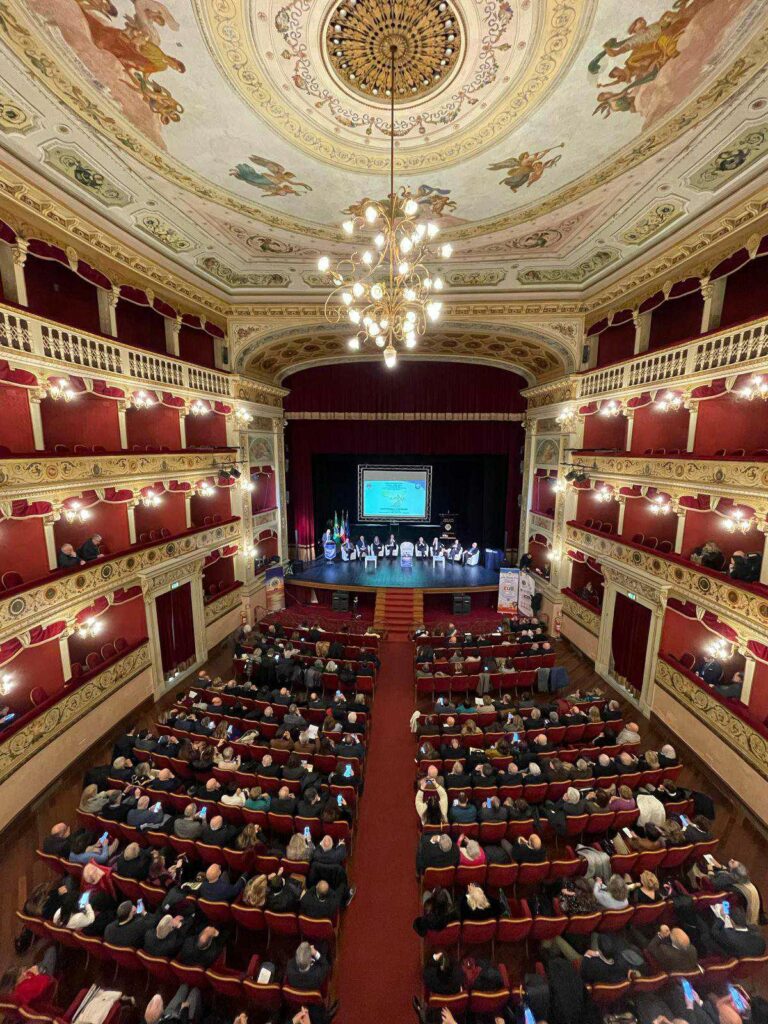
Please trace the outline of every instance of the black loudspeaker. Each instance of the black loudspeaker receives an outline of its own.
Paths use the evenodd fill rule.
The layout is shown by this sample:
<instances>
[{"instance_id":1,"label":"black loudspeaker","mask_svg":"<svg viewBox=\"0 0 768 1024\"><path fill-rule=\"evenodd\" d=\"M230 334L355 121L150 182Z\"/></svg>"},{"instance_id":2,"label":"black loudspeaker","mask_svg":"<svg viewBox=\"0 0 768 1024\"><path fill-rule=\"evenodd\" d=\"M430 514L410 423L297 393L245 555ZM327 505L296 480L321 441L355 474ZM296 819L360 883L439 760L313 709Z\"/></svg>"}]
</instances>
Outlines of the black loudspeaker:
<instances>
[{"instance_id":1,"label":"black loudspeaker","mask_svg":"<svg viewBox=\"0 0 768 1024\"><path fill-rule=\"evenodd\" d=\"M453 614L466 614L471 612L471 598L469 594L453 594Z\"/></svg>"},{"instance_id":2,"label":"black loudspeaker","mask_svg":"<svg viewBox=\"0 0 768 1024\"><path fill-rule=\"evenodd\" d=\"M294 573L303 572L305 567L303 560L293 560L292 565L292 569Z\"/></svg>"},{"instance_id":3,"label":"black loudspeaker","mask_svg":"<svg viewBox=\"0 0 768 1024\"><path fill-rule=\"evenodd\" d=\"M349 609L349 593L342 591L334 591L332 595L332 607L333 611L347 612Z\"/></svg>"}]
</instances>

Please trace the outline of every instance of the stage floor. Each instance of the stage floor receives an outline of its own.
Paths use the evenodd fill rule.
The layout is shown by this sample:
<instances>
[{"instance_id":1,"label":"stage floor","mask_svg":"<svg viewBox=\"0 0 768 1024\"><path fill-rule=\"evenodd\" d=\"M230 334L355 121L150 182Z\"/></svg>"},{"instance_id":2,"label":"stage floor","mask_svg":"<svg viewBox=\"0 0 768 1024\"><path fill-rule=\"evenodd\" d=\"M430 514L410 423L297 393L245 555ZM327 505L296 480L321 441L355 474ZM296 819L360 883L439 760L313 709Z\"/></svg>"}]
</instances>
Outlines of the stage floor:
<instances>
[{"instance_id":1,"label":"stage floor","mask_svg":"<svg viewBox=\"0 0 768 1024\"><path fill-rule=\"evenodd\" d=\"M302 572L286 576L286 583L343 590L361 590L387 588L411 588L431 592L462 592L474 590L494 590L498 587L499 573L481 566L466 567L449 564L433 568L430 560L415 560L412 569L402 569L398 561L380 560L376 569L366 570L362 561L344 562L338 560L333 562L317 559Z\"/></svg>"}]
</instances>

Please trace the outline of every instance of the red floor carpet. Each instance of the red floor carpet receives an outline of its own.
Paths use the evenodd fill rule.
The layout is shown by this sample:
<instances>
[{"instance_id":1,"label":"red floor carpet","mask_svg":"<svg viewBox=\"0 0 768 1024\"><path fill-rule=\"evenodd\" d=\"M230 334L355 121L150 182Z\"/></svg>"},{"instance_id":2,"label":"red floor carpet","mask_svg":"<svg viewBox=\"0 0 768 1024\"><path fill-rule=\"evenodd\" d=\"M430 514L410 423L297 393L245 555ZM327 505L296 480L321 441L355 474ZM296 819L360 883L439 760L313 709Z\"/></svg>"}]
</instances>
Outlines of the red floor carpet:
<instances>
[{"instance_id":1,"label":"red floor carpet","mask_svg":"<svg viewBox=\"0 0 768 1024\"><path fill-rule=\"evenodd\" d=\"M418 887L415 876L416 837L413 804L414 752L408 725L413 706L412 646L406 640L381 643L381 668L377 681L372 731L367 758L365 789L356 830L352 872L358 895L344 915L338 972L339 1024L366 1024L380 1020L403 1022L413 1020L412 996L420 992L419 940L411 925L418 911Z\"/></svg>"}]
</instances>

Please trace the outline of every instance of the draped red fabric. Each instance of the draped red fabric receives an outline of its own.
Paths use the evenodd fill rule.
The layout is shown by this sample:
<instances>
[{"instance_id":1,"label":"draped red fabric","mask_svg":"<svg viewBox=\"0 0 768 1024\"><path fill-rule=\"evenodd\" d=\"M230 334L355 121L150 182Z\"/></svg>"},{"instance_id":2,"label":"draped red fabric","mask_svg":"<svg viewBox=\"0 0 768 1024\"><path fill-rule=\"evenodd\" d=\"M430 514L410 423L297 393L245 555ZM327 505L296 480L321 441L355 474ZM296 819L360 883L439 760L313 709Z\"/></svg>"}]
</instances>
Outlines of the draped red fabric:
<instances>
[{"instance_id":1,"label":"draped red fabric","mask_svg":"<svg viewBox=\"0 0 768 1024\"><path fill-rule=\"evenodd\" d=\"M596 367L601 368L631 357L634 351L635 331L634 323L631 319L620 323L614 323L600 334L598 345L598 350L596 362Z\"/></svg>"},{"instance_id":2,"label":"draped red fabric","mask_svg":"<svg viewBox=\"0 0 768 1024\"><path fill-rule=\"evenodd\" d=\"M156 599L156 607L163 673L171 671L193 656L195 652L195 643L192 604L191 585L187 583L182 586L161 595Z\"/></svg>"},{"instance_id":3,"label":"draped red fabric","mask_svg":"<svg viewBox=\"0 0 768 1024\"><path fill-rule=\"evenodd\" d=\"M629 681L638 691L642 686L646 655L647 642L650 630L651 612L649 608L630 599L622 593L617 593L616 598L612 630L612 649L615 673Z\"/></svg>"}]
</instances>

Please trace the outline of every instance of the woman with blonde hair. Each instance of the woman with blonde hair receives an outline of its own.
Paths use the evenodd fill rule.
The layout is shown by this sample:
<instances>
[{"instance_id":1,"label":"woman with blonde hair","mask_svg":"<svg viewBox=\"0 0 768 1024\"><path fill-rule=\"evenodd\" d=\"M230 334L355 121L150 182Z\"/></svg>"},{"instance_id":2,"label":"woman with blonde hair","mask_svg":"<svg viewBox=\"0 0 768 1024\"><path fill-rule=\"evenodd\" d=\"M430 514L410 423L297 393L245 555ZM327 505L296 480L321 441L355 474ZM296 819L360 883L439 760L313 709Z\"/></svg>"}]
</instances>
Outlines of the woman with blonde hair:
<instances>
[{"instance_id":1,"label":"woman with blonde hair","mask_svg":"<svg viewBox=\"0 0 768 1024\"><path fill-rule=\"evenodd\" d=\"M474 719L469 719L464 724L461 730L461 735L475 735L481 733L482 731L477 725Z\"/></svg>"},{"instance_id":2,"label":"woman with blonde hair","mask_svg":"<svg viewBox=\"0 0 768 1024\"><path fill-rule=\"evenodd\" d=\"M652 871L644 870L640 876L640 881L632 886L633 890L634 902L637 904L652 904L658 902L661 898L659 890L661 886L656 875Z\"/></svg>"},{"instance_id":3,"label":"woman with blonde hair","mask_svg":"<svg viewBox=\"0 0 768 1024\"><path fill-rule=\"evenodd\" d=\"M302 833L295 833L289 840L286 851L286 859L298 862L309 862L312 854L313 844L305 838Z\"/></svg>"},{"instance_id":4,"label":"woman with blonde hair","mask_svg":"<svg viewBox=\"0 0 768 1024\"><path fill-rule=\"evenodd\" d=\"M264 906L267 890L267 877L264 873L250 879L244 888L241 897L241 902L245 905L252 908L259 908Z\"/></svg>"},{"instance_id":5,"label":"woman with blonde hair","mask_svg":"<svg viewBox=\"0 0 768 1024\"><path fill-rule=\"evenodd\" d=\"M109 794L105 791L99 792L98 788L96 784L90 784L83 789L78 809L86 813L95 814L100 814L103 809L109 801Z\"/></svg>"},{"instance_id":6,"label":"woman with blonde hair","mask_svg":"<svg viewBox=\"0 0 768 1024\"><path fill-rule=\"evenodd\" d=\"M660 766L658 754L655 750L649 750L644 753L643 759L645 763L645 767L650 770L658 770Z\"/></svg>"},{"instance_id":7,"label":"woman with blonde hair","mask_svg":"<svg viewBox=\"0 0 768 1024\"><path fill-rule=\"evenodd\" d=\"M260 828L257 824L251 822L246 824L235 840L235 845L236 849L241 851L265 845Z\"/></svg>"},{"instance_id":8,"label":"woman with blonde hair","mask_svg":"<svg viewBox=\"0 0 768 1024\"><path fill-rule=\"evenodd\" d=\"M588 715L590 723L602 723L602 718L599 707L593 705L589 709Z\"/></svg>"},{"instance_id":9,"label":"woman with blonde hair","mask_svg":"<svg viewBox=\"0 0 768 1024\"><path fill-rule=\"evenodd\" d=\"M465 894L460 903L460 915L463 920L478 921L487 921L499 917L501 907L499 901L485 893L481 886L470 883Z\"/></svg>"}]
</instances>

